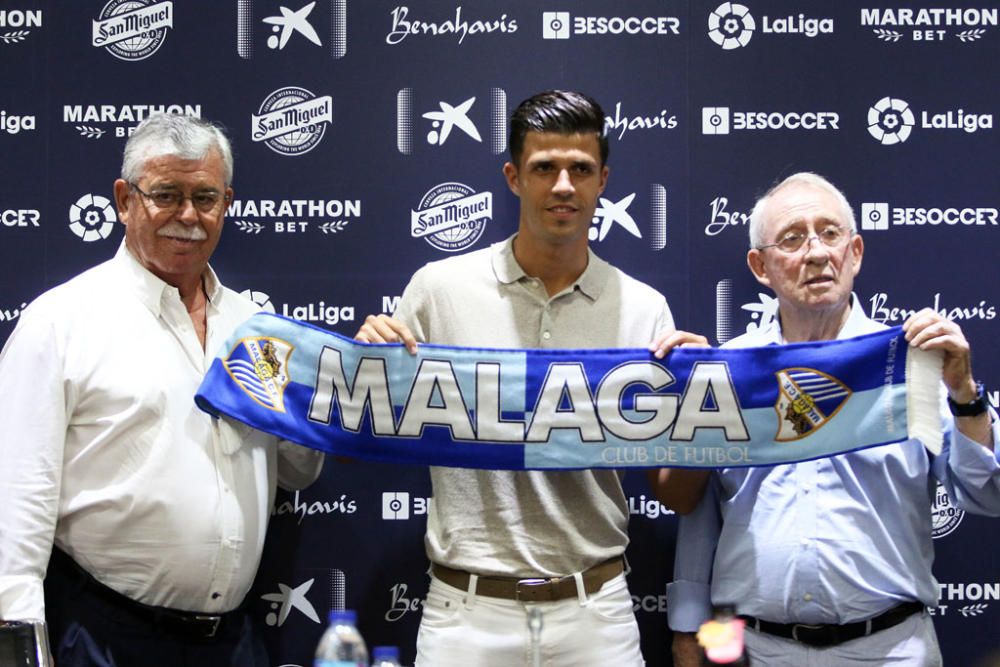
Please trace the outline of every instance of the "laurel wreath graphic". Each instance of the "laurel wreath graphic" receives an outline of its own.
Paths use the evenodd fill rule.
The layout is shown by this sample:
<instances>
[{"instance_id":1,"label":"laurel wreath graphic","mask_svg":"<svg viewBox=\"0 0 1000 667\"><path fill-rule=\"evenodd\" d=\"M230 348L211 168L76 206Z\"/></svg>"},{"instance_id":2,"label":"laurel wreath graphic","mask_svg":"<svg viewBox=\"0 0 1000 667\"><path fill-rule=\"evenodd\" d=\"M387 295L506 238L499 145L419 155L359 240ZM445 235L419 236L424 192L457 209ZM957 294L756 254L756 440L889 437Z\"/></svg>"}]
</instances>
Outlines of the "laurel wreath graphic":
<instances>
[{"instance_id":1,"label":"laurel wreath graphic","mask_svg":"<svg viewBox=\"0 0 1000 667\"><path fill-rule=\"evenodd\" d=\"M968 605L963 607L958 610L964 617L977 616L982 614L988 608L988 604L979 603L979 604Z\"/></svg>"},{"instance_id":2,"label":"laurel wreath graphic","mask_svg":"<svg viewBox=\"0 0 1000 667\"><path fill-rule=\"evenodd\" d=\"M979 40L986 31L983 29L970 29L957 34L958 38L963 42L970 42Z\"/></svg>"},{"instance_id":3,"label":"laurel wreath graphic","mask_svg":"<svg viewBox=\"0 0 1000 667\"><path fill-rule=\"evenodd\" d=\"M91 139L99 139L105 132L105 130L94 127L82 125L75 126L75 128L82 136Z\"/></svg>"},{"instance_id":4,"label":"laurel wreath graphic","mask_svg":"<svg viewBox=\"0 0 1000 667\"><path fill-rule=\"evenodd\" d=\"M233 220L234 224L243 232L249 234L259 234L264 228L262 224L243 220Z\"/></svg>"},{"instance_id":5,"label":"laurel wreath graphic","mask_svg":"<svg viewBox=\"0 0 1000 667\"><path fill-rule=\"evenodd\" d=\"M873 29L873 31L878 38L884 41L898 42L903 34L896 31L878 28Z\"/></svg>"},{"instance_id":6,"label":"laurel wreath graphic","mask_svg":"<svg viewBox=\"0 0 1000 667\"><path fill-rule=\"evenodd\" d=\"M346 220L338 220L334 221L330 221L322 224L319 228L325 234L334 234L344 229L348 225L350 221Z\"/></svg>"},{"instance_id":7,"label":"laurel wreath graphic","mask_svg":"<svg viewBox=\"0 0 1000 667\"><path fill-rule=\"evenodd\" d=\"M7 43L17 43L25 40L30 31L28 30L17 30L19 31L7 32L0 35L0 41Z\"/></svg>"}]
</instances>

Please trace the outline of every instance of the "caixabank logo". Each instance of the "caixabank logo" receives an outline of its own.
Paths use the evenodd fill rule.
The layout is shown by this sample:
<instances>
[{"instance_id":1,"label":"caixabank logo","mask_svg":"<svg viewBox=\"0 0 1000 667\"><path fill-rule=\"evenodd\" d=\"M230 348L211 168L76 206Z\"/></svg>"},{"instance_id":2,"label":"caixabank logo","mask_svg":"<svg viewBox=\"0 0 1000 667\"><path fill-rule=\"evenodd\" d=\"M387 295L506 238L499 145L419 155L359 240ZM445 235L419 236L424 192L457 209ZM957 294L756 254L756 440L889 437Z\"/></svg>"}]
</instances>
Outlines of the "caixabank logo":
<instances>
[{"instance_id":1,"label":"caixabank logo","mask_svg":"<svg viewBox=\"0 0 1000 667\"><path fill-rule=\"evenodd\" d=\"M81 137L91 140L98 140L106 135L121 138L129 136L142 121L151 115L158 113L170 113L186 115L200 118L202 113L201 104L155 104L67 104L63 106L63 122L71 127Z\"/></svg>"},{"instance_id":2,"label":"caixabank logo","mask_svg":"<svg viewBox=\"0 0 1000 667\"><path fill-rule=\"evenodd\" d=\"M332 59L343 58L347 51L347 0L303 0L283 2L277 6L270 0L237 0L237 51L240 58L251 59L257 54L261 55L286 51L304 55L312 53L325 54Z\"/></svg>"},{"instance_id":3,"label":"caixabank logo","mask_svg":"<svg viewBox=\"0 0 1000 667\"><path fill-rule=\"evenodd\" d=\"M309 199L305 198L263 199L233 199L227 210L227 217L236 228L247 235L255 236L267 232L277 235L300 235L308 233L318 233L329 239L347 230L351 224L358 221L362 214L362 201L358 199Z\"/></svg>"},{"instance_id":4,"label":"caixabank logo","mask_svg":"<svg viewBox=\"0 0 1000 667\"><path fill-rule=\"evenodd\" d=\"M827 17L814 17L802 13L777 16L762 15L760 25L747 5L734 2L724 2L708 15L708 38L724 50L735 50L749 45L755 34L790 36L798 36L810 38L834 33L834 19Z\"/></svg>"},{"instance_id":5,"label":"caixabank logo","mask_svg":"<svg viewBox=\"0 0 1000 667\"><path fill-rule=\"evenodd\" d=\"M860 221L862 231L887 231L891 229L905 229L909 230L932 227L947 227L974 230L988 228L997 228L1000 223L1000 210L996 207L967 207L952 206L948 207L930 206L894 206L887 202L862 202Z\"/></svg>"},{"instance_id":6,"label":"caixabank logo","mask_svg":"<svg viewBox=\"0 0 1000 667\"><path fill-rule=\"evenodd\" d=\"M333 121L332 100L331 96L318 96L303 87L289 86L274 91L266 96L256 114L251 115L251 137L254 142L261 142L279 155L290 156L302 155L312 150L322 141L327 128Z\"/></svg>"},{"instance_id":7,"label":"caixabank logo","mask_svg":"<svg viewBox=\"0 0 1000 667\"><path fill-rule=\"evenodd\" d=\"M900 6L860 8L860 23L862 27L870 28L873 36L885 43L893 44L910 42L931 43L954 42L969 44L996 33L1000 12L997 8L961 6L915 8Z\"/></svg>"},{"instance_id":8,"label":"caixabank logo","mask_svg":"<svg viewBox=\"0 0 1000 667\"><path fill-rule=\"evenodd\" d=\"M165 40L169 29L173 29L174 10L173 3L169 0L162 1L148 0L110 0L102 9L97 19L92 21L92 46L103 48L114 57L127 61L136 61L148 58L157 52Z\"/></svg>"},{"instance_id":9,"label":"caixabank logo","mask_svg":"<svg viewBox=\"0 0 1000 667\"><path fill-rule=\"evenodd\" d=\"M591 241L597 243L610 239L628 238L645 239L649 248L655 251L665 249L667 242L667 193L665 185L652 183L648 188L645 235L630 209L640 192L631 192L624 195L600 196L587 237Z\"/></svg>"},{"instance_id":10,"label":"caixabank logo","mask_svg":"<svg viewBox=\"0 0 1000 667\"><path fill-rule=\"evenodd\" d=\"M0 12L0 44L17 44L26 41L34 30L43 27L43 10L37 9L3 8Z\"/></svg>"},{"instance_id":11,"label":"caixabank logo","mask_svg":"<svg viewBox=\"0 0 1000 667\"><path fill-rule=\"evenodd\" d=\"M398 90L396 97L396 138L397 150L404 155L423 154L427 151L437 152L458 146L482 145L494 155L498 155L506 151L508 107L506 92L500 88L491 88L480 91L467 91L456 94L433 93L408 87Z\"/></svg>"},{"instance_id":12,"label":"caixabank logo","mask_svg":"<svg viewBox=\"0 0 1000 667\"><path fill-rule=\"evenodd\" d=\"M763 292L757 293L758 301L745 303L737 307L734 303L734 278L723 278L716 283L716 340L720 345L740 335L770 328L776 323L778 315L778 302L776 298Z\"/></svg>"},{"instance_id":13,"label":"caixabank logo","mask_svg":"<svg viewBox=\"0 0 1000 667\"><path fill-rule=\"evenodd\" d=\"M955 109L914 110L907 101L897 97L885 96L869 107L867 114L867 129L872 138L887 146L899 144L907 141L916 127L922 130L952 131L959 130L969 134L993 129L994 118L992 113L978 113L961 108Z\"/></svg>"},{"instance_id":14,"label":"caixabank logo","mask_svg":"<svg viewBox=\"0 0 1000 667\"><path fill-rule=\"evenodd\" d=\"M542 17L542 35L544 39L569 39L573 37L597 37L612 36L616 37L637 36L680 36L680 19L675 16L598 15L572 15L567 11L544 11Z\"/></svg>"}]
</instances>

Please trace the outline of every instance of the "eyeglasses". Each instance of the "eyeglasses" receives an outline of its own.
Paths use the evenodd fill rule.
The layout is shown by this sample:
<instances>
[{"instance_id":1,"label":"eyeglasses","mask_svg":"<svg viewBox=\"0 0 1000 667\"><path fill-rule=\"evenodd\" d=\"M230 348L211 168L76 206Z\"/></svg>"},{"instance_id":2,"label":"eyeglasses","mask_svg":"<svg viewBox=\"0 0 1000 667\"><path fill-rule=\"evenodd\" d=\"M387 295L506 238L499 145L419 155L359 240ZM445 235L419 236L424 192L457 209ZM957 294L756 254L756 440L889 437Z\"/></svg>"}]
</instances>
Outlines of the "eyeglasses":
<instances>
[{"instance_id":1,"label":"eyeglasses","mask_svg":"<svg viewBox=\"0 0 1000 667\"><path fill-rule=\"evenodd\" d=\"M185 199L190 199L194 208L201 213L216 213L221 203L229 201L229 196L216 191L211 190L200 192L190 195L185 195L175 190L158 190L148 193L139 188L135 183L129 182L128 185L134 190L150 201L160 210L174 212L178 211Z\"/></svg>"},{"instance_id":2,"label":"eyeglasses","mask_svg":"<svg viewBox=\"0 0 1000 667\"><path fill-rule=\"evenodd\" d=\"M853 235L853 231L844 229L836 225L829 225L819 230L816 234L807 234L801 231L793 230L788 231L774 243L758 246L759 250L775 247L781 251L790 254L798 251L814 239L818 239L822 244L829 248L837 248L842 245Z\"/></svg>"}]
</instances>

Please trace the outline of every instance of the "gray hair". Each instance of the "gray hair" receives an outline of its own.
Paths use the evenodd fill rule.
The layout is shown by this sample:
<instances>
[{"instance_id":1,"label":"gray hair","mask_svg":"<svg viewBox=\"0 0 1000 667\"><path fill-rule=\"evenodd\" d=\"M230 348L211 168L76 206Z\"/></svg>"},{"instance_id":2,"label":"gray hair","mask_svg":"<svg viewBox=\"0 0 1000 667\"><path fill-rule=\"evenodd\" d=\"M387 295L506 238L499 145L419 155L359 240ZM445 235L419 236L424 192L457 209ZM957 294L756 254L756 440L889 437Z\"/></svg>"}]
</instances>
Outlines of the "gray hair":
<instances>
[{"instance_id":1,"label":"gray hair","mask_svg":"<svg viewBox=\"0 0 1000 667\"><path fill-rule=\"evenodd\" d=\"M765 243L762 237L763 217L763 211L769 201L777 192L790 185L801 184L812 186L823 190L834 196L842 209L841 216L847 222L852 233L857 231L856 223L852 208L843 193L829 181L820 175L810 172L800 172L789 176L769 189L756 203L751 213L749 227L749 239L751 248L758 248Z\"/></svg>"},{"instance_id":2,"label":"gray hair","mask_svg":"<svg viewBox=\"0 0 1000 667\"><path fill-rule=\"evenodd\" d=\"M219 152L224 164L224 179L227 187L231 184L233 173L233 160L230 142L220 127L210 122L191 116L167 113L159 113L148 116L132 133L125 146L121 174L122 179L129 182L137 182L143 174L145 162L150 159L166 155L173 155L185 160L202 160L214 149Z\"/></svg>"}]
</instances>

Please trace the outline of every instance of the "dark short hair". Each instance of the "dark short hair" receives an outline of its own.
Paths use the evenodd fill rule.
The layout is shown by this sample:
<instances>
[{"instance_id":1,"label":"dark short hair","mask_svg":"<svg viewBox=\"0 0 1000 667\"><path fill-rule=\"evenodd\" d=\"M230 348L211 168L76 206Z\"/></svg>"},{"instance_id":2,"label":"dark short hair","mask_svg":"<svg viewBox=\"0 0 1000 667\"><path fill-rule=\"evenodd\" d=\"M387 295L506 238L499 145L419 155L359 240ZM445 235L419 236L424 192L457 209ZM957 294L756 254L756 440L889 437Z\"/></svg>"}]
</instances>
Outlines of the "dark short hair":
<instances>
[{"instance_id":1,"label":"dark short hair","mask_svg":"<svg viewBox=\"0 0 1000 667\"><path fill-rule=\"evenodd\" d=\"M520 164L525 137L529 131L542 132L553 132L563 134L586 133L595 133L598 139L602 167L607 161L609 149L605 125L605 115L599 104L592 98L584 94L572 91L551 90L534 95L520 103L513 113L510 122L509 146L512 163L516 166Z\"/></svg>"}]
</instances>

